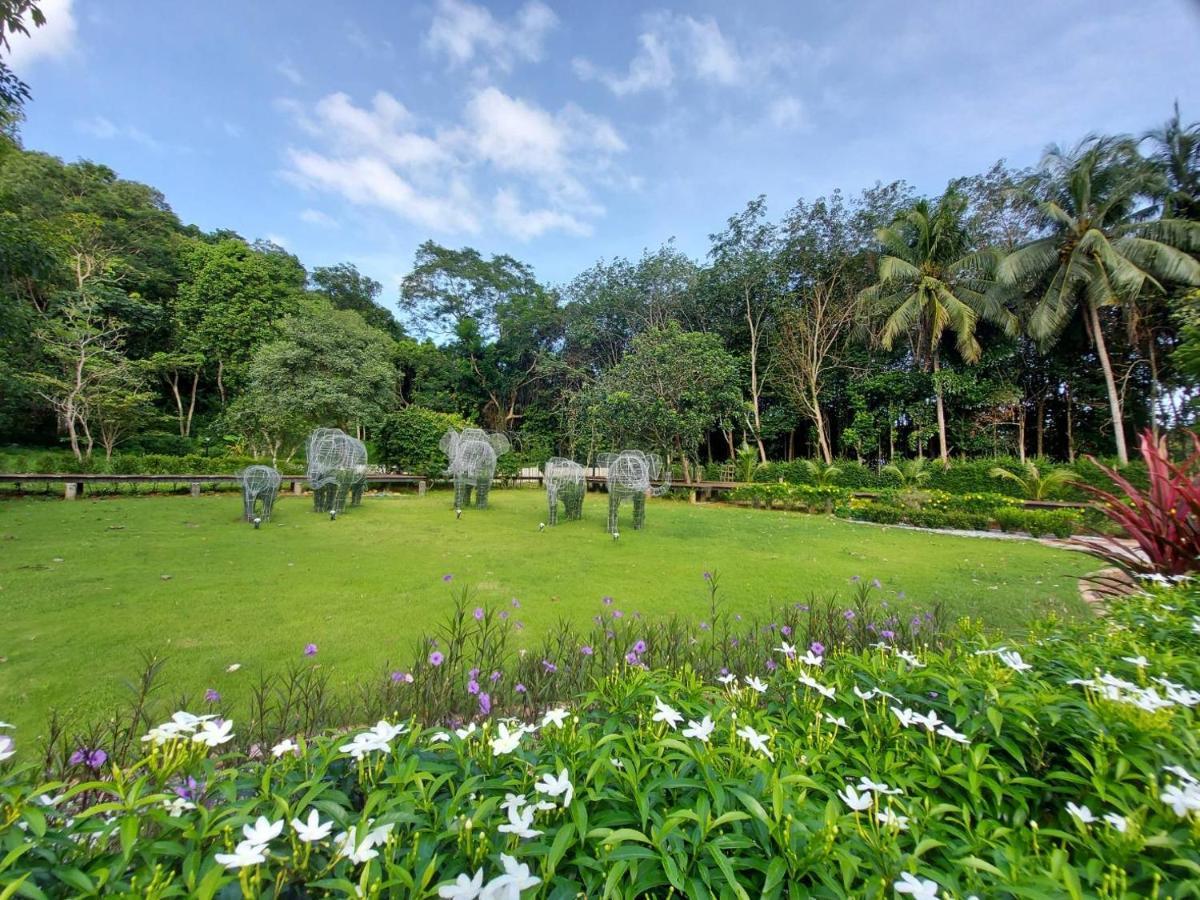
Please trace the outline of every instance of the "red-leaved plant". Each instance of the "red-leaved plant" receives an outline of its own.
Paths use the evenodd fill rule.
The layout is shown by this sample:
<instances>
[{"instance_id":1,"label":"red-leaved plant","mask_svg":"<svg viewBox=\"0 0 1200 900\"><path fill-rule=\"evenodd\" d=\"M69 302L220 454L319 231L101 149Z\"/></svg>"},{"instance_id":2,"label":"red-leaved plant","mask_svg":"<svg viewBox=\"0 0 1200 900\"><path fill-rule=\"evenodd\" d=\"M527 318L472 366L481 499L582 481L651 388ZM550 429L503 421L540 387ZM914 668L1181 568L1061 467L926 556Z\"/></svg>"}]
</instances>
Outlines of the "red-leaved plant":
<instances>
[{"instance_id":1,"label":"red-leaved plant","mask_svg":"<svg viewBox=\"0 0 1200 900\"><path fill-rule=\"evenodd\" d=\"M1099 499L1101 512L1124 530L1127 536L1137 543L1136 549L1117 538L1109 537L1097 545L1097 552L1124 569L1135 573L1186 574L1200 569L1200 437L1189 432L1194 451L1180 463L1174 463L1168 457L1165 442L1156 442L1151 431L1147 430L1141 434L1140 451L1147 467L1149 486L1146 491L1139 489L1117 471L1087 457L1113 481L1120 494L1081 483L1077 486Z\"/></svg>"}]
</instances>

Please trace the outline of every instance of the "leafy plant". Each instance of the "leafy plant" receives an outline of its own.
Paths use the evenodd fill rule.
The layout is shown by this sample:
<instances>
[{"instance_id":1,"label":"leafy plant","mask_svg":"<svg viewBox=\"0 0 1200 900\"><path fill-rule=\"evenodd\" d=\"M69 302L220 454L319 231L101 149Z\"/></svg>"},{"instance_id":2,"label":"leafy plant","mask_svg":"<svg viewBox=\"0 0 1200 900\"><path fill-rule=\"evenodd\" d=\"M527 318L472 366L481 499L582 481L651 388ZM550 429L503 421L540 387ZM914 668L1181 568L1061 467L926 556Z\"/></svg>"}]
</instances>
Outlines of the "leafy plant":
<instances>
[{"instance_id":1,"label":"leafy plant","mask_svg":"<svg viewBox=\"0 0 1200 900\"><path fill-rule=\"evenodd\" d=\"M810 477L812 484L822 487L831 487L836 485L843 471L836 465L821 463L815 460L805 459L800 461L802 465Z\"/></svg>"},{"instance_id":2,"label":"leafy plant","mask_svg":"<svg viewBox=\"0 0 1200 900\"><path fill-rule=\"evenodd\" d=\"M1043 473L1034 461L1028 459L1023 466L1023 474L1017 474L1001 466L993 467L990 472L991 477L1007 481L1016 485L1027 500L1045 500L1060 493L1062 489L1073 481L1075 473L1063 468L1051 468Z\"/></svg>"},{"instance_id":3,"label":"leafy plant","mask_svg":"<svg viewBox=\"0 0 1200 900\"><path fill-rule=\"evenodd\" d=\"M748 483L754 481L754 474L760 463L757 449L751 447L744 441L737 453L735 464L735 477L738 482Z\"/></svg>"},{"instance_id":4,"label":"leafy plant","mask_svg":"<svg viewBox=\"0 0 1200 900\"><path fill-rule=\"evenodd\" d=\"M1157 443L1152 433L1146 429L1140 438L1140 452L1148 470L1149 488L1144 491L1136 487L1117 470L1096 462L1120 493L1086 485L1080 487L1102 502L1101 511L1122 529L1136 544L1136 550L1127 546L1119 537L1104 535L1097 548L1101 555L1124 569L1135 572L1180 575L1200 570L1200 437L1190 432L1193 452L1179 464L1169 460L1165 442Z\"/></svg>"},{"instance_id":5,"label":"leafy plant","mask_svg":"<svg viewBox=\"0 0 1200 900\"><path fill-rule=\"evenodd\" d=\"M898 483L900 487L908 489L918 488L928 482L931 474L929 468L927 458L920 457L901 461L899 464L891 463L881 468L881 473L888 475Z\"/></svg>"}]
</instances>

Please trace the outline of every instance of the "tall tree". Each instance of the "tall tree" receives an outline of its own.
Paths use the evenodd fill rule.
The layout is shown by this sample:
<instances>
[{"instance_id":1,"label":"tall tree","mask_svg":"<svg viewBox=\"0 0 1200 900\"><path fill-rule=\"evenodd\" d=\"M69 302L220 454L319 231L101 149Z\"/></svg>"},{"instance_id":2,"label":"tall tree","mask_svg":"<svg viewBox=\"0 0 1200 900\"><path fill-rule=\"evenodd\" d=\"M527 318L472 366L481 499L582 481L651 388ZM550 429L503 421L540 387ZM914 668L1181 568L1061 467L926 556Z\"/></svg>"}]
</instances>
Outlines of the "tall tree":
<instances>
[{"instance_id":1,"label":"tall tree","mask_svg":"<svg viewBox=\"0 0 1200 900\"><path fill-rule=\"evenodd\" d=\"M378 302L383 287L379 282L359 272L355 266L349 263L342 263L334 266L314 268L310 276L311 288L327 297L335 308L356 311L370 325L383 331L398 340L404 337L404 331L391 312Z\"/></svg>"},{"instance_id":2,"label":"tall tree","mask_svg":"<svg viewBox=\"0 0 1200 900\"><path fill-rule=\"evenodd\" d=\"M1163 216L1170 218L1182 218L1194 221L1200 220L1200 121L1185 125L1181 121L1179 106L1177 101L1172 116L1162 127L1150 131L1142 138L1152 146L1151 160L1158 168L1164 179L1163 192Z\"/></svg>"},{"instance_id":3,"label":"tall tree","mask_svg":"<svg viewBox=\"0 0 1200 900\"><path fill-rule=\"evenodd\" d=\"M1116 380L1100 311L1111 307L1129 311L1145 292L1164 293L1167 284L1200 285L1200 264L1188 254L1200 248L1200 224L1180 219L1147 220L1154 211L1153 197L1161 190L1161 176L1143 162L1131 140L1116 138L1089 138L1069 152L1052 146L1044 157L1041 176L1024 189L1036 204L1047 236L1030 241L1003 259L996 273L999 283L1038 295L1028 323L1029 334L1044 345L1051 344L1069 321L1081 315L1104 374L1117 453L1121 464L1128 462L1122 399Z\"/></svg>"},{"instance_id":4,"label":"tall tree","mask_svg":"<svg viewBox=\"0 0 1200 900\"><path fill-rule=\"evenodd\" d=\"M890 350L897 338L908 336L911 341L915 360L933 373L936 403L940 457L948 462L949 454L942 385L939 376L942 335L948 330L954 332L959 356L968 364L978 360L982 351L976 336L976 325L981 318L1003 326L1011 335L1017 332L1017 320L989 289L996 256L990 251L974 249L964 224L966 199L950 188L933 204L921 199L891 225L875 232L883 252L877 267L878 281L860 294L861 299L884 319L879 337L881 345Z\"/></svg>"}]
</instances>

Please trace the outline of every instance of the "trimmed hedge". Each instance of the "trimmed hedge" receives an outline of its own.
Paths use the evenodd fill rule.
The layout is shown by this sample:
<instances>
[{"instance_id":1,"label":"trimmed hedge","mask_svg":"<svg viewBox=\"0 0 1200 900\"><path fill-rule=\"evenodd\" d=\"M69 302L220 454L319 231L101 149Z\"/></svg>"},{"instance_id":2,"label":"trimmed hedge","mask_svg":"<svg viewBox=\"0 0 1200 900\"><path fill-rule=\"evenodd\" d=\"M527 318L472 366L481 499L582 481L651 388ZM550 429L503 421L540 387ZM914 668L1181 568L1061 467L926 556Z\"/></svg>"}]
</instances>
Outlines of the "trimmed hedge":
<instances>
[{"instance_id":1,"label":"trimmed hedge","mask_svg":"<svg viewBox=\"0 0 1200 900\"><path fill-rule=\"evenodd\" d=\"M68 451L45 450L41 451L0 451L0 470L11 473L66 474L137 474L156 475L179 474L235 474L250 464L270 464L271 460L246 456L190 454L184 456L115 452L111 460L106 460L102 453L81 461ZM277 467L284 475L305 473L304 462L298 459L277 461Z\"/></svg>"},{"instance_id":2,"label":"trimmed hedge","mask_svg":"<svg viewBox=\"0 0 1200 900\"><path fill-rule=\"evenodd\" d=\"M447 457L438 444L448 429L460 430L470 424L458 414L438 412L417 406L411 406L386 416L379 429L376 440L381 464L406 472L432 477L440 476L447 468Z\"/></svg>"}]
</instances>

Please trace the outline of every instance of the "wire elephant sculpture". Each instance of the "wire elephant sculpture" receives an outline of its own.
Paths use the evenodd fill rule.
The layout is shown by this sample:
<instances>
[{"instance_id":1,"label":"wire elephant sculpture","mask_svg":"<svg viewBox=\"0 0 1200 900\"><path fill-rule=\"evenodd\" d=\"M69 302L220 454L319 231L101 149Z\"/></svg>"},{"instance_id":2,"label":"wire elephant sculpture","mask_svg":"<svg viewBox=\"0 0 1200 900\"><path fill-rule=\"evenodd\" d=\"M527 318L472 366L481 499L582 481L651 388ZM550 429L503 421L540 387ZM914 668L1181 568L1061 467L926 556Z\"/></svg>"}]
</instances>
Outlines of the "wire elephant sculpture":
<instances>
[{"instance_id":1,"label":"wire elephant sculpture","mask_svg":"<svg viewBox=\"0 0 1200 900\"><path fill-rule=\"evenodd\" d=\"M244 517L246 521L255 523L256 527L259 521L270 521L274 503L277 497L282 478L280 473L275 468L265 465L251 465L239 472L239 480L242 487L244 506Z\"/></svg>"},{"instance_id":2,"label":"wire elephant sculpture","mask_svg":"<svg viewBox=\"0 0 1200 900\"><path fill-rule=\"evenodd\" d=\"M343 511L349 500L351 506L359 505L366 481L367 451L365 444L339 429L318 428L311 433L308 441L307 468L308 481L313 493L315 512L329 512L333 518Z\"/></svg>"},{"instance_id":3,"label":"wire elephant sculpture","mask_svg":"<svg viewBox=\"0 0 1200 900\"><path fill-rule=\"evenodd\" d=\"M661 457L654 453L646 453L640 450L624 450L616 453L603 453L598 456L598 466L607 469L607 483L609 502L607 529L615 537L619 535L618 521L620 506L624 500L631 499L633 508L633 529L638 530L645 526L645 501L647 494L660 497L670 489L670 472L664 466Z\"/></svg>"},{"instance_id":4,"label":"wire elephant sculpture","mask_svg":"<svg viewBox=\"0 0 1200 900\"><path fill-rule=\"evenodd\" d=\"M451 428L444 434L439 443L439 447L448 457L447 474L453 477L455 490L454 509L458 515L470 504L472 489L475 493L475 508L486 509L491 485L495 474L497 458L511 450L511 443L505 434L485 431L477 428L466 428L459 432Z\"/></svg>"},{"instance_id":5,"label":"wire elephant sculpture","mask_svg":"<svg viewBox=\"0 0 1200 900\"><path fill-rule=\"evenodd\" d=\"M566 520L579 520L582 516L582 507L586 489L585 469L582 465L572 460L560 457L553 457L546 462L543 471L543 476L548 502L548 524L554 527L558 522L558 508L561 499Z\"/></svg>"}]
</instances>

